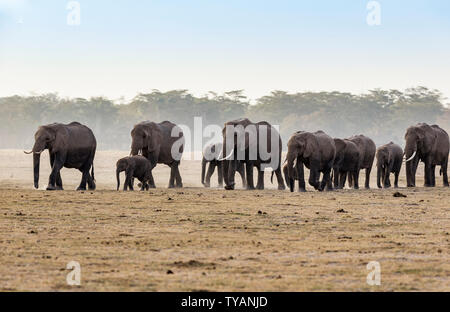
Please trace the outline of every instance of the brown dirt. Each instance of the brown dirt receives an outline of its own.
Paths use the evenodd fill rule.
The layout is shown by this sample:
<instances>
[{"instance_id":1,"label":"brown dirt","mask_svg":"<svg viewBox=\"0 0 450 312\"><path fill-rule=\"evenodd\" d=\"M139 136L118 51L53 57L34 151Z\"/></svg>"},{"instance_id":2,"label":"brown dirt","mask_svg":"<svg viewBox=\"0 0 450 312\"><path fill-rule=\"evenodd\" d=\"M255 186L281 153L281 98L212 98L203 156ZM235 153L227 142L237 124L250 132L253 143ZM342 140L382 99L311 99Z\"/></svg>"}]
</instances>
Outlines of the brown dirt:
<instances>
[{"instance_id":1,"label":"brown dirt","mask_svg":"<svg viewBox=\"0 0 450 312\"><path fill-rule=\"evenodd\" d=\"M186 189L166 190L169 169L159 166L154 174L159 189L148 192L115 192L114 163L120 157L126 156L126 152L99 152L96 159L97 192L74 192L81 175L77 171L64 169L63 175L66 191L60 192L37 191L32 189L31 159L18 151L0 151L0 291L117 291L330 291L450 291L450 285L450 189L441 187L441 178L437 188L398 189L405 197L394 197L395 190L348 190L324 193L310 192L303 194L278 191L267 181L270 190L249 192L242 190L227 192L223 190L199 188L200 162L184 161L181 170ZM66 264L73 260L81 264L81 287L71 287L66 285ZM366 264L371 261L380 261L382 286L368 286ZM42 163L41 188L45 187L49 171L47 160Z\"/></svg>"}]
</instances>

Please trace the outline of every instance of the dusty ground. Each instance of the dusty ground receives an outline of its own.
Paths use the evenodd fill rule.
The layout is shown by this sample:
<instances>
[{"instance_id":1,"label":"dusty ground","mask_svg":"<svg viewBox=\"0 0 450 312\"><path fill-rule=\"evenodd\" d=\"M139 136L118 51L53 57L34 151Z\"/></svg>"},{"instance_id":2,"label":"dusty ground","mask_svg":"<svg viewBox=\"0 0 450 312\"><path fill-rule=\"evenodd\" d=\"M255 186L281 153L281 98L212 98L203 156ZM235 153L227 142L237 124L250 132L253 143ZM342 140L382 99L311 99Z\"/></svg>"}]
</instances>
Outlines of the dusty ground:
<instances>
[{"instance_id":1,"label":"dusty ground","mask_svg":"<svg viewBox=\"0 0 450 312\"><path fill-rule=\"evenodd\" d=\"M115 191L114 164L119 157L126 156L127 152L98 152L96 160L97 191L80 193L74 191L81 177L77 171L64 169L63 176L66 192L37 191L32 189L31 158L20 151L0 151L0 291L64 291L71 290L94 291L192 291L197 290L220 291L413 291L450 291L450 189L441 187L441 178L436 189L399 189L407 197L394 198L394 190L344 191L324 193L309 192L302 194L277 191L268 183L271 190L250 192L241 190L229 192L217 189L200 189L200 162L184 161L181 170L186 189L166 190L169 170L159 166L154 174L159 189L148 192L123 193ZM66 264L73 260L81 264L81 286L73 288L66 284ZM366 264L377 260L381 266L381 287L368 286ZM46 186L49 170L48 160L42 160L41 189ZM403 173L401 185L405 184Z\"/></svg>"}]
</instances>

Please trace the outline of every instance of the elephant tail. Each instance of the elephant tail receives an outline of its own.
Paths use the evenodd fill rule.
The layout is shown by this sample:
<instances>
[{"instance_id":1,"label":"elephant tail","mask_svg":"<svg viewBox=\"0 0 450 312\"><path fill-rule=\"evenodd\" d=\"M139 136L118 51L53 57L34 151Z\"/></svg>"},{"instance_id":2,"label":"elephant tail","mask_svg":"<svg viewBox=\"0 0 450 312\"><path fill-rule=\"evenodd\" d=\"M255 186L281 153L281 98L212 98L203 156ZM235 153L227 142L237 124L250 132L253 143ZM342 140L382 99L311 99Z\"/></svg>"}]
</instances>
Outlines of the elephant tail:
<instances>
[{"instance_id":1,"label":"elephant tail","mask_svg":"<svg viewBox=\"0 0 450 312\"><path fill-rule=\"evenodd\" d=\"M273 179L275 171L273 169L271 176L271 182L273 185Z\"/></svg>"},{"instance_id":2,"label":"elephant tail","mask_svg":"<svg viewBox=\"0 0 450 312\"><path fill-rule=\"evenodd\" d=\"M443 169L441 168L440 168L440 175L441 177L443 173Z\"/></svg>"}]
</instances>

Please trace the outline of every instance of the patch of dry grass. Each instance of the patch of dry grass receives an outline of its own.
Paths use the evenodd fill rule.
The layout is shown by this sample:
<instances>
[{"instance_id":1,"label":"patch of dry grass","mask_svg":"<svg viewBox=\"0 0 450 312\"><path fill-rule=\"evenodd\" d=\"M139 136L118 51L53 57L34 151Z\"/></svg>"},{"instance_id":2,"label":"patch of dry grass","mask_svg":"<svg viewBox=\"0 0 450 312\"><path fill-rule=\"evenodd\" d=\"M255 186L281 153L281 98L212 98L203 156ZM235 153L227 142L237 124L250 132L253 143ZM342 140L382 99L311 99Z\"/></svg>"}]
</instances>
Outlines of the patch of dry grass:
<instances>
[{"instance_id":1,"label":"patch of dry grass","mask_svg":"<svg viewBox=\"0 0 450 312\"><path fill-rule=\"evenodd\" d=\"M30 176L31 165L16 166L17 174L12 183L3 176L10 174L3 169L0 188L0 290L23 291L35 290L54 291L80 290L85 291L193 291L197 290L220 291L411 291L450 291L450 224L449 189L440 187L432 189L399 189L407 198L393 198L394 190L348 190L324 193L310 192L303 194L271 190L250 192L242 190L227 192L222 190L198 188L199 164L184 162L182 174L188 188L176 190L159 189L148 192L125 193L108 190L114 188L114 178L106 179L114 159L119 155L114 154L103 166L98 165L99 191L78 193L73 191L55 192L33 191ZM82 285L74 288L66 285L66 264L73 260L81 263ZM366 264L371 261L380 261L383 284L379 287L368 286ZM68 186L76 186L79 174L73 172L73 178L67 174L65 181ZM166 185L166 169L160 168L162 174L157 176L161 187Z\"/></svg>"}]
</instances>

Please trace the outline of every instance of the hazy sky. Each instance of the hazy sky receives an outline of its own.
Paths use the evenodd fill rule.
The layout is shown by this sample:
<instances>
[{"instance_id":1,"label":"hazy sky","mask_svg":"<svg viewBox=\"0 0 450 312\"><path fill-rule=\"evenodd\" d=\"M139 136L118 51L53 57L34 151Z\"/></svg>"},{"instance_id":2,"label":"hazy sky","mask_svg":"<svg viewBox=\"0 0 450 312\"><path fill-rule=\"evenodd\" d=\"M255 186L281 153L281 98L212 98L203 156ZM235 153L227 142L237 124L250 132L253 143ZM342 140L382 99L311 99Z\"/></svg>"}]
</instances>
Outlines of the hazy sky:
<instances>
[{"instance_id":1,"label":"hazy sky","mask_svg":"<svg viewBox=\"0 0 450 312\"><path fill-rule=\"evenodd\" d=\"M158 90L187 89L199 96L210 91L220 92L241 89L252 99L265 95L274 90L299 91L347 91L360 93L373 88L404 88L420 85L438 89L450 98L450 0L390 0L378 1L381 6L381 26L369 26L366 21L368 12L366 0L265 1L261 0L184 0L80 0L80 26L67 25L67 19L77 22L73 10L67 10L68 0L0 0L0 97L18 94L25 95L31 92L57 92L63 96L76 97L105 96L116 99L122 96L128 99L140 92Z\"/></svg>"}]
</instances>

